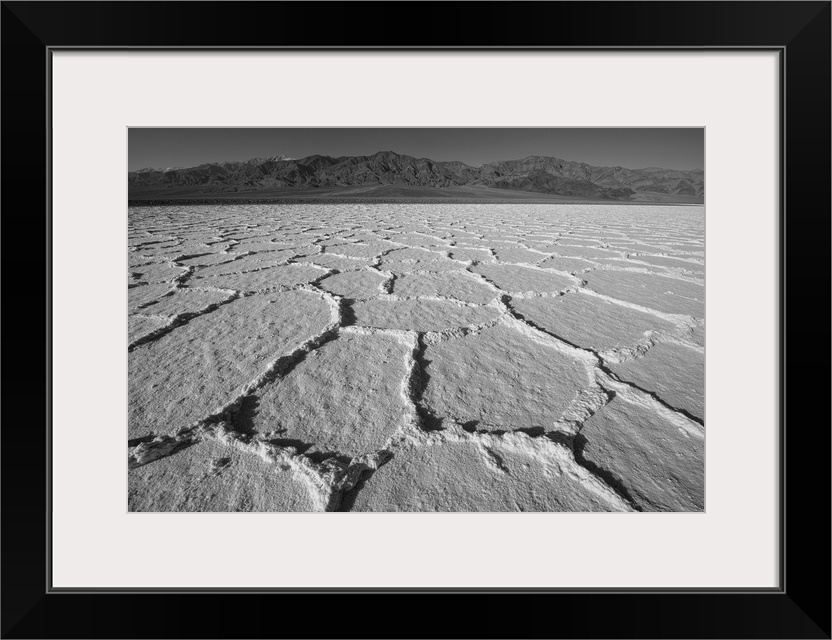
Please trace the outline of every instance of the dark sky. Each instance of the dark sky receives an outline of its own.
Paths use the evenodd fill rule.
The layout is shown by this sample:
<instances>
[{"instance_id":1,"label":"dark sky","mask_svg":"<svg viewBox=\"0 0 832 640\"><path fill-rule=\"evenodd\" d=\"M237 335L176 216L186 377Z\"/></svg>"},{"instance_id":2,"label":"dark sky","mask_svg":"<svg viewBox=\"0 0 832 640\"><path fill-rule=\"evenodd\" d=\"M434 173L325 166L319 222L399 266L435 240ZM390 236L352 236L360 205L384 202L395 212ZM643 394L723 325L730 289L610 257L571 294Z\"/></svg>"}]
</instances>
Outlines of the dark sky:
<instances>
[{"instance_id":1,"label":"dark sky","mask_svg":"<svg viewBox=\"0 0 832 640\"><path fill-rule=\"evenodd\" d=\"M334 156L365 155L388 150L417 157L426 157L436 161L458 160L476 167L490 161L517 159L533 155L551 156L601 166L621 166L635 169L649 167L677 169L704 169L704 128L353 128L129 128L129 171L143 168L188 167L210 162L282 155L298 158L314 154Z\"/></svg>"}]
</instances>

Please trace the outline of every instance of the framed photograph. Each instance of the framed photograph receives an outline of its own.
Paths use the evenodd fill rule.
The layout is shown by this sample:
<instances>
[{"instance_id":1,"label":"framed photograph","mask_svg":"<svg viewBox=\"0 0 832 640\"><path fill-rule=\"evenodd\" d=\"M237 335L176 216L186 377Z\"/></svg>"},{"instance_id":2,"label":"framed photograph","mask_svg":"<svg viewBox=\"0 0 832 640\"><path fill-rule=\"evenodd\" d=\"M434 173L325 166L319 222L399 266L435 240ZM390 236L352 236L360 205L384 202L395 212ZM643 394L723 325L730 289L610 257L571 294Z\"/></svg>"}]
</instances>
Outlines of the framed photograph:
<instances>
[{"instance_id":1,"label":"framed photograph","mask_svg":"<svg viewBox=\"0 0 832 640\"><path fill-rule=\"evenodd\" d=\"M437 512L470 513L701 512L705 510L704 128L328 128L129 128L128 243L128 507L131 512ZM206 157L187 159L194 149L205 149ZM552 149L581 161L553 158Z\"/></svg>"},{"instance_id":2,"label":"framed photograph","mask_svg":"<svg viewBox=\"0 0 832 640\"><path fill-rule=\"evenodd\" d=\"M449 633L412 608L462 598L494 598L503 615L465 616L452 635L595 637L830 637L828 378L815 373L828 335L830 176L830 3L400 3L383 9L375 3L4 3L2 8L5 349L3 456L3 637L210 637L391 635L390 629L349 631L342 624L379 598L413 637ZM288 622L250 614L274 606L301 612Z\"/></svg>"}]
</instances>

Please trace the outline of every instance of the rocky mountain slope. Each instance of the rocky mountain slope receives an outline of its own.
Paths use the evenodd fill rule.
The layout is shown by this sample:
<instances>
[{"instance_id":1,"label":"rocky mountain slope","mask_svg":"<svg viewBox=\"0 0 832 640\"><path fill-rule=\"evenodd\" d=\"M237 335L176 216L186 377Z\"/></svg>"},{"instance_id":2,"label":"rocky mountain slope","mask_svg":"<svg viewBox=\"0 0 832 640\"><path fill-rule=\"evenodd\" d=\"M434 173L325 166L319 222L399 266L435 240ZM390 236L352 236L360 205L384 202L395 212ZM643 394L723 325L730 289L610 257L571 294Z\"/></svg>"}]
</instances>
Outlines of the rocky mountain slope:
<instances>
[{"instance_id":1,"label":"rocky mountain slope","mask_svg":"<svg viewBox=\"0 0 832 640\"><path fill-rule=\"evenodd\" d=\"M156 198L168 191L177 195L204 196L233 193L245 195L272 190L308 190L326 188L361 188L386 185L435 189L466 187L495 189L604 200L667 201L676 197L690 202L704 198L704 172L700 170L683 171L658 168L630 169L619 167L601 167L544 156L531 156L523 159L494 162L475 167L457 161L441 162L384 151L370 156L352 156L334 157L314 155L299 159L291 159L284 156L208 164L189 168L145 169L128 174L130 199L152 194Z\"/></svg>"}]
</instances>

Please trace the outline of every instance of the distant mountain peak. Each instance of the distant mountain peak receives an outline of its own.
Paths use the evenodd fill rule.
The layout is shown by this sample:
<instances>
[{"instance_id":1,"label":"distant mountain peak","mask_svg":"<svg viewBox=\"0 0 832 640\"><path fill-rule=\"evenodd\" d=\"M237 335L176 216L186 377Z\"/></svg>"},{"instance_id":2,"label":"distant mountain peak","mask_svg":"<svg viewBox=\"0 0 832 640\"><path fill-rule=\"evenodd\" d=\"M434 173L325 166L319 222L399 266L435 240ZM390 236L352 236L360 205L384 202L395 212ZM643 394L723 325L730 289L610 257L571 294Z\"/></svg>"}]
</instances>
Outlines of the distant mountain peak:
<instances>
[{"instance_id":1,"label":"distant mountain peak","mask_svg":"<svg viewBox=\"0 0 832 640\"><path fill-rule=\"evenodd\" d=\"M128 177L131 197L144 192L163 192L169 189L190 190L200 195L216 193L336 187L390 186L432 188L482 187L602 200L672 200L673 196L704 197L704 174L702 170L683 171L653 167L642 169L629 169L622 167L599 167L549 156L530 156L521 159L490 162L476 168L458 161L435 161L428 158L417 158L389 150L382 150L368 156L333 157L315 154L299 159L278 155L241 161L209 163L189 168L146 169L130 172Z\"/></svg>"}]
</instances>

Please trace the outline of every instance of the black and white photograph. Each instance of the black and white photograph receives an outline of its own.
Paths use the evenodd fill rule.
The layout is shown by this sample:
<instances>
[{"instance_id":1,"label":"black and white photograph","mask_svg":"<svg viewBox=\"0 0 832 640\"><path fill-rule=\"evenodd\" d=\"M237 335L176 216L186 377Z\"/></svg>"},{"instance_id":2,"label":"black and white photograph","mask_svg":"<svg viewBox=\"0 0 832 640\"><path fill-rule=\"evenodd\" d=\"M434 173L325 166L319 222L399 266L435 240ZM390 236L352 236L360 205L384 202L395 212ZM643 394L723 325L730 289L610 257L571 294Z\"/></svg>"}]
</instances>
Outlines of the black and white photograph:
<instances>
[{"instance_id":1,"label":"black and white photograph","mask_svg":"<svg viewBox=\"0 0 832 640\"><path fill-rule=\"evenodd\" d=\"M128 486L127 505L130 512L698 512L705 511L705 128L128 128L128 134Z\"/></svg>"}]
</instances>

